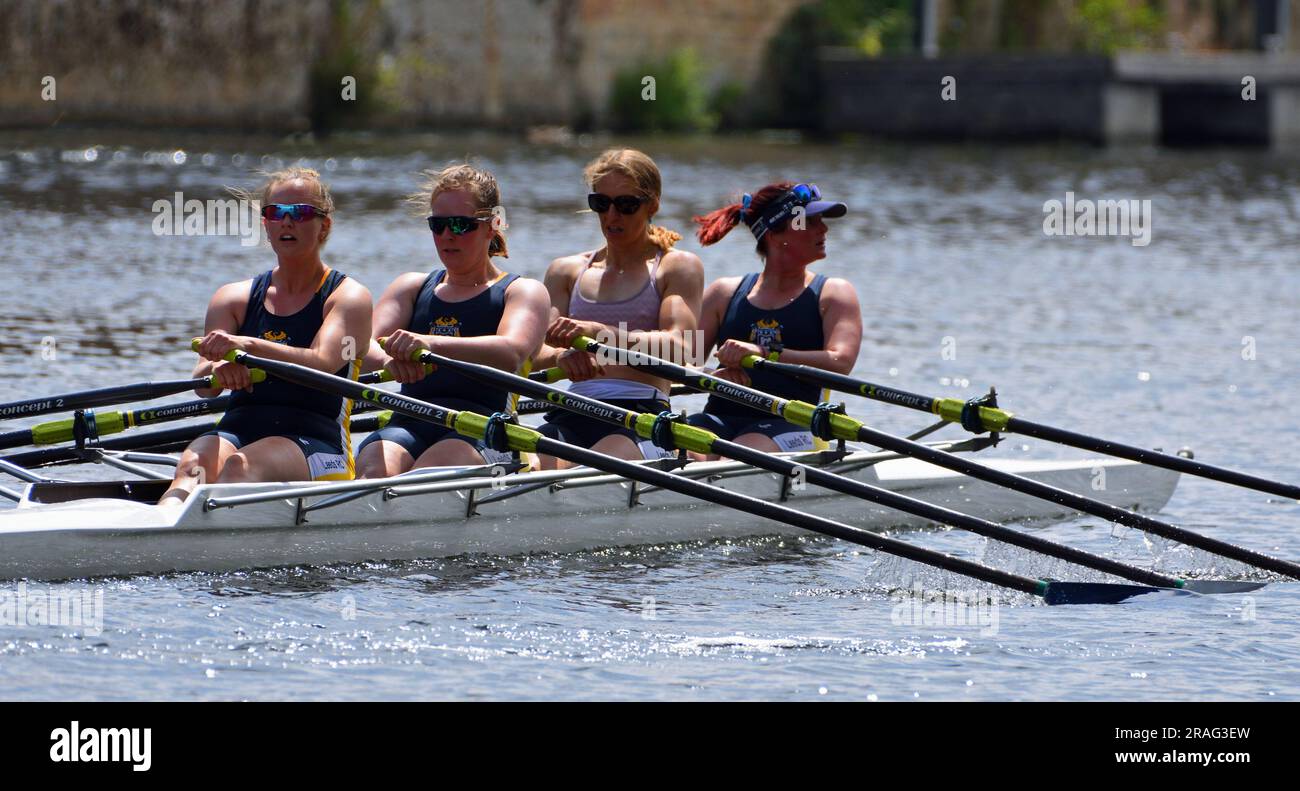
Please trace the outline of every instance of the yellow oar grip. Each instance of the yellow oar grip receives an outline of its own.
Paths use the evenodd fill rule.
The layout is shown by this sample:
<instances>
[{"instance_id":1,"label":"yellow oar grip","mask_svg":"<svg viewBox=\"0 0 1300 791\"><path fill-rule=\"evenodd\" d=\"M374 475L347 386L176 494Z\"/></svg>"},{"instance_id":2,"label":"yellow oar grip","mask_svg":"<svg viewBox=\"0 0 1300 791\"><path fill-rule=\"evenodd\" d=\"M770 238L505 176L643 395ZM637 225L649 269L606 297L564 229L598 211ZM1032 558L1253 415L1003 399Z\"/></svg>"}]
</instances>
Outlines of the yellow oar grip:
<instances>
[{"instance_id":1,"label":"yellow oar grip","mask_svg":"<svg viewBox=\"0 0 1300 791\"><path fill-rule=\"evenodd\" d=\"M222 357L224 360L233 362L235 357L238 353L238 350L232 350ZM191 342L191 349L196 352L198 351L198 347L203 340L200 338L194 338Z\"/></svg>"},{"instance_id":2,"label":"yellow oar grip","mask_svg":"<svg viewBox=\"0 0 1300 791\"><path fill-rule=\"evenodd\" d=\"M582 351L588 351L588 345L596 342L595 340L586 336L578 336L572 340L571 347Z\"/></svg>"},{"instance_id":3,"label":"yellow oar grip","mask_svg":"<svg viewBox=\"0 0 1300 791\"><path fill-rule=\"evenodd\" d=\"M256 384L266 381L267 375L264 370L256 368L249 369L251 383ZM224 356L225 360L233 362L235 357L239 352L233 349ZM197 352L198 347L202 340L201 338L194 338L191 342L191 349ZM207 378L211 387L217 386L214 375Z\"/></svg>"},{"instance_id":4,"label":"yellow oar grip","mask_svg":"<svg viewBox=\"0 0 1300 791\"><path fill-rule=\"evenodd\" d=\"M380 383L395 381L391 373L385 369L381 369L378 374ZM435 370L436 366L429 364L425 364L424 367L426 374Z\"/></svg>"},{"instance_id":5,"label":"yellow oar grip","mask_svg":"<svg viewBox=\"0 0 1300 791\"><path fill-rule=\"evenodd\" d=\"M747 355L741 359L741 366L744 368L752 369L761 358L756 355Z\"/></svg>"},{"instance_id":6,"label":"yellow oar grip","mask_svg":"<svg viewBox=\"0 0 1300 791\"><path fill-rule=\"evenodd\" d=\"M267 375L265 371L261 369L249 369L251 383L256 384L266 381ZM209 387L220 387L216 380L216 375L209 375L207 379Z\"/></svg>"},{"instance_id":7,"label":"yellow oar grip","mask_svg":"<svg viewBox=\"0 0 1300 791\"><path fill-rule=\"evenodd\" d=\"M412 350L410 357L410 361L418 361L425 350L417 349ZM375 339L381 348L386 350L386 346L388 339L386 336ZM431 372L437 367L431 364L425 364L426 373ZM382 379L382 381L391 381L391 377L387 379Z\"/></svg>"}]
</instances>

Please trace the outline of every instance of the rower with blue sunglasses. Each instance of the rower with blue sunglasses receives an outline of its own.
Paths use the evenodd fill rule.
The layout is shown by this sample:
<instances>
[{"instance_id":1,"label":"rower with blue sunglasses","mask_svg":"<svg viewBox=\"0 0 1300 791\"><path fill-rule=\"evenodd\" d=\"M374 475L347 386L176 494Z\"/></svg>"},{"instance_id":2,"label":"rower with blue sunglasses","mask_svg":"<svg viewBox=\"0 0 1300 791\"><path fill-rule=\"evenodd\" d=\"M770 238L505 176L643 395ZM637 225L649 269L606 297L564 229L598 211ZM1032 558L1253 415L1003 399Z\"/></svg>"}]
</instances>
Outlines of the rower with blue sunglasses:
<instances>
[{"instance_id":1,"label":"rower with blue sunglasses","mask_svg":"<svg viewBox=\"0 0 1300 791\"><path fill-rule=\"evenodd\" d=\"M219 288L208 306L204 334L196 349L203 358L193 376L214 376L219 387L196 391L205 398L226 389L233 391L231 403L214 430L195 439L182 454L173 484L159 504L178 505L201 483L270 481L347 480L354 476L350 429L352 401L272 378L253 386L248 368L223 359L233 350L356 379L371 336L371 295L363 285L324 264L320 254L332 227L333 198L316 170L294 167L270 175L258 193L239 191L240 197L262 203L263 227L277 259L276 267L256 277Z\"/></svg>"},{"instance_id":2,"label":"rower with blue sunglasses","mask_svg":"<svg viewBox=\"0 0 1300 791\"><path fill-rule=\"evenodd\" d=\"M846 280L812 272L808 267L826 256L827 225L823 219L843 217L847 211L845 203L823 200L817 186L780 181L743 196L741 201L696 218L698 240L706 246L719 242L731 229L744 222L756 240L756 251L763 261L762 271L743 276L719 278L705 290L700 322L705 352L714 348L721 367L714 375L787 399L817 403L824 400L817 386L758 369L744 369L740 362L749 355L849 374L857 361L862 333L859 299L853 286ZM734 401L711 396L702 412L690 416L689 421L737 443L768 452L814 450L817 442L806 428L762 414Z\"/></svg>"},{"instance_id":3,"label":"rower with blue sunglasses","mask_svg":"<svg viewBox=\"0 0 1300 791\"><path fill-rule=\"evenodd\" d=\"M454 409L489 414L512 411L512 396L505 389L485 385L445 367L430 371L410 358L419 349L516 373L524 372L532 355L541 346L550 304L545 287L538 281L508 273L493 263L493 258L507 258L504 215L493 211L501 205L498 181L489 171L467 164L453 164L429 175L423 190L410 200L431 213L426 219L443 269L402 274L385 290L374 311L375 338L385 338L383 345L373 344L365 366L368 371L384 367L400 385L403 394ZM417 467L484 464L510 458L448 428L395 414L384 428L371 434L358 449L359 478L391 477Z\"/></svg>"}]
</instances>

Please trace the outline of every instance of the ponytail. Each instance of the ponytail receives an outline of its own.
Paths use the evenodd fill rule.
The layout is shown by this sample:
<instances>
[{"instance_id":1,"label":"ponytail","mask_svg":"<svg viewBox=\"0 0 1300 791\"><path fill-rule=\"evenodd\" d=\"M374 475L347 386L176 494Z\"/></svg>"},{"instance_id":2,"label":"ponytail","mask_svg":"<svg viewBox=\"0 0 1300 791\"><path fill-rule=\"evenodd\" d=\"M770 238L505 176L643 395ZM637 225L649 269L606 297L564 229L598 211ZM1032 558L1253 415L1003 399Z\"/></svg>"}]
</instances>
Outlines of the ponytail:
<instances>
[{"instance_id":1,"label":"ponytail","mask_svg":"<svg viewBox=\"0 0 1300 791\"><path fill-rule=\"evenodd\" d=\"M704 246L708 246L718 242L740 223L741 219L742 205L737 203L716 210L706 215L693 217L693 221L699 226L696 233L698 241Z\"/></svg>"},{"instance_id":2,"label":"ponytail","mask_svg":"<svg viewBox=\"0 0 1300 791\"><path fill-rule=\"evenodd\" d=\"M665 253L671 251L675 244L683 238L681 234L661 226L655 225L650 225L648 229L648 235L651 241Z\"/></svg>"},{"instance_id":3,"label":"ponytail","mask_svg":"<svg viewBox=\"0 0 1300 791\"><path fill-rule=\"evenodd\" d=\"M748 215L750 222L761 215L766 208L794 186L795 182L783 181L769 184L752 194L744 194L742 203L737 203L721 208L701 217L692 218L699 227L697 231L697 238L705 247L721 240ZM756 249L761 256L766 254L766 238L757 240Z\"/></svg>"}]
</instances>

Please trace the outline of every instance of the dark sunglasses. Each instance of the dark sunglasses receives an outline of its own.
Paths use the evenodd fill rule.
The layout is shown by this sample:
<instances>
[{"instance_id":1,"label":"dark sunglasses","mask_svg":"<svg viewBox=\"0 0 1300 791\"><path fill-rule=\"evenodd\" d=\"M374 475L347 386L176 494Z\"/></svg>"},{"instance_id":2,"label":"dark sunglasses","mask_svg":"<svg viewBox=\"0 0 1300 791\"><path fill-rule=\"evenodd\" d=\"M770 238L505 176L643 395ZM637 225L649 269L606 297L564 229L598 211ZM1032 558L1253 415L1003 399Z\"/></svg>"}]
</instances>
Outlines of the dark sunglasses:
<instances>
[{"instance_id":1,"label":"dark sunglasses","mask_svg":"<svg viewBox=\"0 0 1300 791\"><path fill-rule=\"evenodd\" d=\"M592 193L587 196L587 204L592 211L602 215L608 211L612 204L620 214L629 215L635 214L646 199L642 197L631 195L623 195L612 197L599 193Z\"/></svg>"},{"instance_id":2,"label":"dark sunglasses","mask_svg":"<svg viewBox=\"0 0 1300 791\"><path fill-rule=\"evenodd\" d=\"M437 235L449 228L454 235L463 235L474 231L482 220L473 217L463 216L428 216L427 220L429 227L433 234Z\"/></svg>"},{"instance_id":3,"label":"dark sunglasses","mask_svg":"<svg viewBox=\"0 0 1300 791\"><path fill-rule=\"evenodd\" d=\"M286 215L296 222L302 222L309 221L319 216L323 217L328 214L325 210L310 204L280 204L276 203L266 205L261 208L261 215L265 218L272 221L282 221Z\"/></svg>"}]
</instances>

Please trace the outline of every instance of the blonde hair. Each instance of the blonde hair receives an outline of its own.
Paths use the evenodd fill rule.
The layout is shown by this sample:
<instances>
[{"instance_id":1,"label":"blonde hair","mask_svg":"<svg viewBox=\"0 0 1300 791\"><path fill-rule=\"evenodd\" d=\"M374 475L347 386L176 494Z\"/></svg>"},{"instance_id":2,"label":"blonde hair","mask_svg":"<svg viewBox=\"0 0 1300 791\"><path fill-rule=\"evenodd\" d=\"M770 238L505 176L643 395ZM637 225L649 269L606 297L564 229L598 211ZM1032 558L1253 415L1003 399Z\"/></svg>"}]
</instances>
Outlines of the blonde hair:
<instances>
[{"instance_id":1,"label":"blonde hair","mask_svg":"<svg viewBox=\"0 0 1300 791\"><path fill-rule=\"evenodd\" d=\"M501 226L496 220L495 210L501 205L498 182L491 172L467 163L452 163L439 170L422 171L421 190L407 197L407 203L420 212L421 218L430 208L433 200L441 193L463 190L470 195L477 208L476 215L486 212L491 215L490 224L492 235L488 252L489 256L508 257L506 237Z\"/></svg>"},{"instance_id":2,"label":"blonde hair","mask_svg":"<svg viewBox=\"0 0 1300 791\"><path fill-rule=\"evenodd\" d=\"M638 150L625 148L607 150L587 164L584 169L584 176L589 188L594 189L594 183L609 174L621 174L634 182L641 197L658 202L661 196L661 174L655 162L646 154ZM666 253L682 238L681 234L661 226L651 224L648 230L649 240Z\"/></svg>"},{"instance_id":3,"label":"blonde hair","mask_svg":"<svg viewBox=\"0 0 1300 791\"><path fill-rule=\"evenodd\" d=\"M235 187L227 187L227 191L239 200L257 203L259 207L267 205L273 189L283 183L296 180L301 180L314 183L318 197L315 205L329 215L333 216L335 205L329 186L323 181L319 172L310 168L293 166L275 171L259 171L255 172L264 180L260 186L252 190ZM332 230L332 225L326 229L322 245L327 241Z\"/></svg>"}]
</instances>

